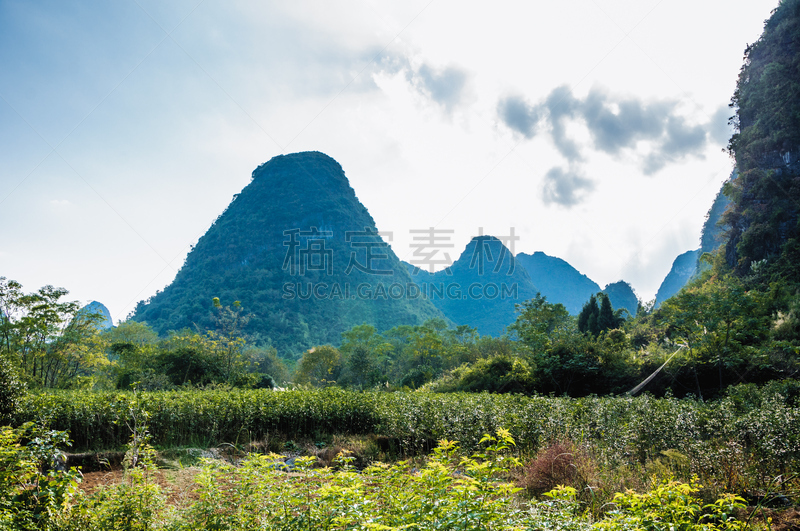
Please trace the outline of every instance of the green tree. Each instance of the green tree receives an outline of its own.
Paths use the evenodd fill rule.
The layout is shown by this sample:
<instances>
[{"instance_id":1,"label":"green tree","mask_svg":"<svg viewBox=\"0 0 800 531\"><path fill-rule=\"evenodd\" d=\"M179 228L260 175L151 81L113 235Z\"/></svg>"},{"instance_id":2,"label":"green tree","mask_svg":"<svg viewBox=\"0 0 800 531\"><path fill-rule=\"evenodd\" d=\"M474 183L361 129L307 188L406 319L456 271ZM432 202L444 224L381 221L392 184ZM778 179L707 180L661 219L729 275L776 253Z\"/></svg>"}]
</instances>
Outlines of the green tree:
<instances>
[{"instance_id":1,"label":"green tree","mask_svg":"<svg viewBox=\"0 0 800 531\"><path fill-rule=\"evenodd\" d=\"M768 336L772 321L770 306L765 296L755 290L746 290L741 279L729 274L722 274L715 270L713 277L711 272L665 302L659 316L666 326L668 337L686 348L690 359L698 393L702 397L702 387L717 387L720 391L726 384L726 376L734 376L737 382L748 372L747 366L760 363L757 354L757 348ZM704 372L705 376L701 384L700 374ZM710 376L715 373L716 379Z\"/></svg>"},{"instance_id":2,"label":"green tree","mask_svg":"<svg viewBox=\"0 0 800 531\"><path fill-rule=\"evenodd\" d=\"M595 337L597 334L597 317L599 314L599 309L595 295L592 295L588 301L584 305L578 316L577 321L578 330L583 333L590 333ZM593 320L590 324L590 322L593 316Z\"/></svg>"},{"instance_id":3,"label":"green tree","mask_svg":"<svg viewBox=\"0 0 800 531\"><path fill-rule=\"evenodd\" d=\"M517 305L518 316L515 322L508 327L509 331L514 332L520 340L530 352L539 353L546 351L556 339L568 335L572 332L574 325L573 319L563 305L559 303L553 304L547 302L546 297L538 293L534 298Z\"/></svg>"},{"instance_id":4,"label":"green tree","mask_svg":"<svg viewBox=\"0 0 800 531\"><path fill-rule=\"evenodd\" d=\"M215 351L215 342L207 336L194 333L188 330L172 334L168 339L161 342L158 347L158 354L156 358L157 370L167 376L172 385L203 385L226 382L227 380L223 367Z\"/></svg>"},{"instance_id":5,"label":"green tree","mask_svg":"<svg viewBox=\"0 0 800 531\"><path fill-rule=\"evenodd\" d=\"M600 362L596 342L581 334L561 335L546 351L534 357L537 391L544 393L554 393L559 395L582 396L593 392L596 388L594 384L600 369Z\"/></svg>"},{"instance_id":6,"label":"green tree","mask_svg":"<svg viewBox=\"0 0 800 531\"><path fill-rule=\"evenodd\" d=\"M4 425L8 424L19 405L19 401L26 391L25 385L21 379L19 373L10 361L4 356L0 354L0 425Z\"/></svg>"},{"instance_id":7,"label":"green tree","mask_svg":"<svg viewBox=\"0 0 800 531\"><path fill-rule=\"evenodd\" d=\"M88 377L95 370L107 364L103 342L98 333L97 322L102 318L98 315L80 312L80 305L76 301L62 302L61 298L68 294L67 289L44 286L34 293L24 294L19 283L0 276L0 353L15 364L32 384L44 387L67 387L73 385L82 377Z\"/></svg>"},{"instance_id":8,"label":"green tree","mask_svg":"<svg viewBox=\"0 0 800 531\"><path fill-rule=\"evenodd\" d=\"M607 295L601 292L596 295L592 295L582 309L578 316L577 325L580 332L589 334L594 337L599 336L602 332L620 327L625 321L623 314L628 312L622 308L615 312ZM600 301L599 307L598 300Z\"/></svg>"},{"instance_id":9,"label":"green tree","mask_svg":"<svg viewBox=\"0 0 800 531\"><path fill-rule=\"evenodd\" d=\"M108 345L108 357L110 361L108 371L113 385L120 389L128 389L133 383L137 383L138 388L144 390L159 390L169 387L171 384L158 365L158 348L159 340L157 334L145 323L128 320L121 323L116 327L106 330L102 334Z\"/></svg>"},{"instance_id":10,"label":"green tree","mask_svg":"<svg viewBox=\"0 0 800 531\"><path fill-rule=\"evenodd\" d=\"M353 385L359 388L370 387L374 382L374 370L372 358L369 349L364 345L356 345L350 353L347 363L348 368L353 376Z\"/></svg>"},{"instance_id":11,"label":"green tree","mask_svg":"<svg viewBox=\"0 0 800 531\"><path fill-rule=\"evenodd\" d=\"M607 330L618 328L618 322L613 310L609 297L603 296L601 299L600 307L597 320L598 327L601 332Z\"/></svg>"},{"instance_id":12,"label":"green tree","mask_svg":"<svg viewBox=\"0 0 800 531\"><path fill-rule=\"evenodd\" d=\"M295 383L302 384L310 384L316 386L325 386L335 384L339 376L342 365L342 357L340 351L332 346L328 345L313 347L304 353L298 365L297 371L295 375Z\"/></svg>"},{"instance_id":13,"label":"green tree","mask_svg":"<svg viewBox=\"0 0 800 531\"><path fill-rule=\"evenodd\" d=\"M289 371L284 361L279 357L275 348L270 346L262 346L246 345L244 352L245 357L251 363L252 369L259 379L254 383L255 387L266 387L269 382L269 377L273 380L273 385L284 386L289 380Z\"/></svg>"}]
</instances>

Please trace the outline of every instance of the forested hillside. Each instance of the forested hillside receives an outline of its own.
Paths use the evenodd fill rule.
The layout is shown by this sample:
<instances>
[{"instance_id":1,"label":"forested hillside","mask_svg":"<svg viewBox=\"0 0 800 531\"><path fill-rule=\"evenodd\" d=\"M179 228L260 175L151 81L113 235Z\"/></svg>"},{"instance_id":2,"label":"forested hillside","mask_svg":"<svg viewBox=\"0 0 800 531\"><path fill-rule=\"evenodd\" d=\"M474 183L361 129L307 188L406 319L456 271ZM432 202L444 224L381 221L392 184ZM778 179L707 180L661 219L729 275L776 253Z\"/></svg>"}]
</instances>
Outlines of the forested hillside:
<instances>
[{"instance_id":1,"label":"forested hillside","mask_svg":"<svg viewBox=\"0 0 800 531\"><path fill-rule=\"evenodd\" d=\"M255 169L251 182L233 201L191 251L174 281L162 292L137 306L132 319L150 324L159 335L186 328L213 329L212 298L218 297L226 307L238 300L249 317L242 330L257 342L276 347L282 356L292 356L317 344L338 343L341 333L356 325L367 323L382 331L398 325L415 325L442 314L423 297L406 297L405 290L412 281L405 269L377 231L372 217L358 200L341 167L331 158L317 151L276 157Z\"/></svg>"},{"instance_id":2,"label":"forested hillside","mask_svg":"<svg viewBox=\"0 0 800 531\"><path fill-rule=\"evenodd\" d=\"M753 274L762 276L764 288L770 280L783 280L793 284L797 282L800 247L798 240L798 213L800 209L800 77L800 1L785 0L766 23L762 36L747 48L731 104L736 113L732 120L737 130L727 146L735 160L740 176L729 183L725 191L733 202L725 216L725 222L731 229L726 248L726 262L741 277Z\"/></svg>"}]
</instances>

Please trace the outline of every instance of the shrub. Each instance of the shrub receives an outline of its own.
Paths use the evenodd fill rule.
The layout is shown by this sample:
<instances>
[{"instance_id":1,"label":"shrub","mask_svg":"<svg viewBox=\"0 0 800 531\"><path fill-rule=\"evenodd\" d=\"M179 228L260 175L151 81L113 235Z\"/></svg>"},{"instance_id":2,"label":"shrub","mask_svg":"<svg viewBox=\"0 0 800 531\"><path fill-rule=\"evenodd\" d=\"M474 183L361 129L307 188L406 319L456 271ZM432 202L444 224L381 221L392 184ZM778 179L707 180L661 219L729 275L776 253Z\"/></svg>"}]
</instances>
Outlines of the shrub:
<instances>
[{"instance_id":1,"label":"shrub","mask_svg":"<svg viewBox=\"0 0 800 531\"><path fill-rule=\"evenodd\" d=\"M5 424L10 422L19 405L20 399L24 395L26 388L20 377L19 373L9 360L0 355L0 424Z\"/></svg>"},{"instance_id":2,"label":"shrub","mask_svg":"<svg viewBox=\"0 0 800 531\"><path fill-rule=\"evenodd\" d=\"M552 490L559 486L569 486L582 491L589 483L594 471L594 465L587 453L569 440L564 439L552 443L538 453L536 457L527 462L523 467L521 477L517 480L517 484L533 495L540 495Z\"/></svg>"},{"instance_id":3,"label":"shrub","mask_svg":"<svg viewBox=\"0 0 800 531\"><path fill-rule=\"evenodd\" d=\"M747 523L736 519L733 513L745 506L744 499L731 495L725 495L712 504L704 505L698 495L699 487L694 481L689 484L672 481L665 481L650 491L642 494L631 491L616 494L614 499L617 509L610 512L608 517L594 526L597 531L637 530L648 531L660 531L666 529L673 531L742 531L747 527Z\"/></svg>"},{"instance_id":4,"label":"shrub","mask_svg":"<svg viewBox=\"0 0 800 531\"><path fill-rule=\"evenodd\" d=\"M66 433L40 429L30 422L18 428L0 427L0 529L13 529L17 531L35 530L47 531L55 528L64 516L67 503L77 488L79 476L75 470L64 471L53 465L63 460L63 455L56 445L69 444Z\"/></svg>"}]
</instances>

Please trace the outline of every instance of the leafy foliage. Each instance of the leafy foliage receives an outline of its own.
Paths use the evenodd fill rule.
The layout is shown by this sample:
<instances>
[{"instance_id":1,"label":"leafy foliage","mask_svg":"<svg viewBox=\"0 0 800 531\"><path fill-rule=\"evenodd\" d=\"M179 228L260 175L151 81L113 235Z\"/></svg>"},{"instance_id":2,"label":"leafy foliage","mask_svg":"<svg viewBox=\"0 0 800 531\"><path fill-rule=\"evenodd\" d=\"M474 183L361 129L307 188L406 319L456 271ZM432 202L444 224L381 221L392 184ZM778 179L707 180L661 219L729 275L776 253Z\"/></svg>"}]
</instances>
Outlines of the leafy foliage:
<instances>
[{"instance_id":1,"label":"leafy foliage","mask_svg":"<svg viewBox=\"0 0 800 531\"><path fill-rule=\"evenodd\" d=\"M675 481L666 481L651 491L641 494L630 491L625 493L617 493L613 501L618 507L610 513L609 517L595 524L594 528L600 531L614 531L620 529L639 529L649 531L655 531L667 528L676 531L743 531L747 526L747 522L736 519L735 511L746 506L744 498L729 494L712 504L704 505L698 495L699 486L693 482L688 484Z\"/></svg>"},{"instance_id":2,"label":"leafy foliage","mask_svg":"<svg viewBox=\"0 0 800 531\"><path fill-rule=\"evenodd\" d=\"M598 293L597 296L592 295L589 300L584 306L578 316L577 325L580 332L588 333L596 337L602 332L620 327L626 321L623 316L624 308L614 312L611 302L609 297L603 293ZM596 302L600 299L600 305Z\"/></svg>"},{"instance_id":3,"label":"leafy foliage","mask_svg":"<svg viewBox=\"0 0 800 531\"><path fill-rule=\"evenodd\" d=\"M520 490L508 481L521 464L514 454L517 445L509 430L498 428L494 435L482 435L473 454L465 453L454 440L440 439L432 454L414 468L409 460L389 465L377 462L358 472L352 465L353 458L340 452L330 468L313 468L315 457L295 458L293 472L287 475L283 456L250 454L236 466L221 461L205 460L199 474L195 475L196 495L189 504L165 510L157 485L148 482L147 442L134 435L128 452L143 452L142 467L128 468L125 480L90 497L72 497L75 483L60 477L47 484L52 487L47 496L36 498L38 504L0 505L0 524L12 524L14 529L104 530L197 529L233 530L257 529L294 530L321 529L550 529L568 531L669 528L685 531L740 531L747 525L733 517L734 511L743 506L741 498L728 494L705 506L697 496L698 484L667 481L642 494L629 491L615 495L616 508L593 524L576 502L577 490L563 484L544 494L544 500L526 502L515 495ZM0 458L13 465L1 481L0 502L16 488L12 480L37 474L25 448L13 444L7 430L0 432Z\"/></svg>"},{"instance_id":4,"label":"leafy foliage","mask_svg":"<svg viewBox=\"0 0 800 531\"><path fill-rule=\"evenodd\" d=\"M60 470L54 466L63 459L63 453L56 447L69 444L66 433L43 429L32 423L26 423L18 428L0 427L0 528L24 531L48 531L57 529L66 513L71 496L75 493L81 475L75 470Z\"/></svg>"},{"instance_id":5,"label":"leafy foliage","mask_svg":"<svg viewBox=\"0 0 800 531\"><path fill-rule=\"evenodd\" d=\"M688 399L637 397L544 398L509 394L349 392L334 388L277 392L260 390L123 393L62 392L27 396L16 421L42 417L52 429L69 430L78 448L104 448L124 446L130 434L127 424L132 407L147 412L149 429L155 445L166 446L237 444L274 439L330 440L333 434L376 435L390 439L397 455L413 455L429 451L439 439L458 440L462 447L475 452L480 446L480 434L506 427L514 433L520 450L531 454L557 440L577 441L601 468L610 469L626 467L634 471L665 457L662 452L675 451L685 456L691 467L669 469L686 481L692 473L717 489L737 492L764 489L769 478L796 472L800 458L800 382L776 382L762 389L750 385L733 387L721 400L709 402Z\"/></svg>"},{"instance_id":6,"label":"leafy foliage","mask_svg":"<svg viewBox=\"0 0 800 531\"><path fill-rule=\"evenodd\" d=\"M68 294L67 289L44 286L34 293L25 294L18 282L0 276L0 356L10 360L32 385L53 388L62 388L77 385L94 371L107 363L102 339L98 333L97 322L102 318L94 313L80 312L80 305L76 302L60 302L61 298Z\"/></svg>"},{"instance_id":7,"label":"leafy foliage","mask_svg":"<svg viewBox=\"0 0 800 531\"><path fill-rule=\"evenodd\" d=\"M0 355L0 425L8 423L17 409L21 398L25 394L26 387L20 378L18 372L11 362L7 360L4 356Z\"/></svg>"},{"instance_id":8,"label":"leafy foliage","mask_svg":"<svg viewBox=\"0 0 800 531\"><path fill-rule=\"evenodd\" d=\"M443 439L418 471L412 471L410 462L388 465L377 463L359 472L354 471L349 457L341 453L335 461L335 470L310 468L314 458L297 458L295 471L291 476L282 472L283 460L277 455L251 455L238 467L210 461L198 479L199 499L176 522L175 529L195 529L198 524L207 529L241 530L254 528L291 530L299 529L506 529L529 520L529 515L514 508L514 487L502 479L517 462L508 453L514 442L508 432L501 430L497 436L483 436L484 450L469 456L463 455L456 442Z\"/></svg>"}]
</instances>

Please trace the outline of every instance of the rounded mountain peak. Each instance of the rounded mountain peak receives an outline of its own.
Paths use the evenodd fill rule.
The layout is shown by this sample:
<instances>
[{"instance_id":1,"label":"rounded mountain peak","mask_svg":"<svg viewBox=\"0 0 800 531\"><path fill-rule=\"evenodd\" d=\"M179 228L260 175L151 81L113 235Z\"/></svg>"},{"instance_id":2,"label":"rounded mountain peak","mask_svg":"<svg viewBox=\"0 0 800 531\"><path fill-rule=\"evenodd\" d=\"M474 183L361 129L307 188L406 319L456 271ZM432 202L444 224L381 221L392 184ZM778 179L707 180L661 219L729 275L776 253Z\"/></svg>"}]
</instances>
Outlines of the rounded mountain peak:
<instances>
[{"instance_id":1,"label":"rounded mountain peak","mask_svg":"<svg viewBox=\"0 0 800 531\"><path fill-rule=\"evenodd\" d=\"M309 151L276 156L256 168L252 174L252 178L255 183L271 186L300 186L304 188L319 188L325 190L332 186L349 188L349 182L340 164L333 158L321 152L315 151Z\"/></svg>"}]
</instances>

